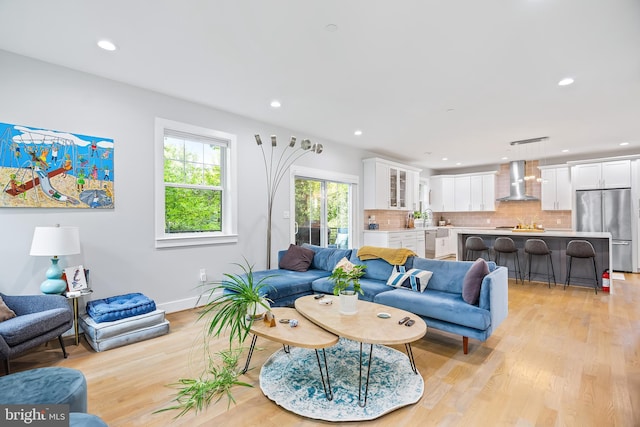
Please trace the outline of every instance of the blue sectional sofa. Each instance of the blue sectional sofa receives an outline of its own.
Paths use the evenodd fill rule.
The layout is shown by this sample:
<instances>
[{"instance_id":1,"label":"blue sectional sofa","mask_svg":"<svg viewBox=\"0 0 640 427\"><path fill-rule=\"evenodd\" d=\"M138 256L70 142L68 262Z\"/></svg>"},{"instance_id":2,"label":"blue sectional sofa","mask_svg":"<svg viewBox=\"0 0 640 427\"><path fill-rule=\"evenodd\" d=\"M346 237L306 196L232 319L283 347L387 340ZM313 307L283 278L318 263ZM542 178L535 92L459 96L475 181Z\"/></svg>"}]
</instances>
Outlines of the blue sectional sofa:
<instances>
[{"instance_id":1,"label":"blue sectional sofa","mask_svg":"<svg viewBox=\"0 0 640 427\"><path fill-rule=\"evenodd\" d=\"M311 245L303 245L315 252L311 266L307 271L301 272L279 269L266 270L254 272L254 279L267 278L266 296L272 300L272 306L292 306L297 298L314 293L332 294L333 282L328 278L336 264L345 256L354 264L363 264L367 266L365 273L361 280L361 287L365 294L359 297L367 301L374 302L406 310L422 317L430 328L461 335L463 339L463 353L468 354L468 337L485 341L506 317L508 312L508 282L507 269L489 261L489 273L483 278L478 305L467 304L462 297L462 289L463 279L473 263L469 261L448 261L409 257L404 265L406 269L415 268L434 272L425 291L421 293L392 287L386 284L395 267L382 259L362 260L358 258L356 249L323 248ZM280 260L287 251L279 251Z\"/></svg>"}]
</instances>

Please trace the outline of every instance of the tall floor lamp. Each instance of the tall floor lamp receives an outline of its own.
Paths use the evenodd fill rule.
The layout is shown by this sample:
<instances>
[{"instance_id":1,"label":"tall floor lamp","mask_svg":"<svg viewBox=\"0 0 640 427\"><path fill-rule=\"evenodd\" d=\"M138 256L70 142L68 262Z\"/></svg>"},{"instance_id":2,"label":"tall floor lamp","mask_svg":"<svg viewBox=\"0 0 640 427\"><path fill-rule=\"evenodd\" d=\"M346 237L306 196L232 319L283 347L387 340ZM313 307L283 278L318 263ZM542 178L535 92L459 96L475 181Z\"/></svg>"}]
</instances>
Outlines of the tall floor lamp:
<instances>
[{"instance_id":1,"label":"tall floor lamp","mask_svg":"<svg viewBox=\"0 0 640 427\"><path fill-rule=\"evenodd\" d=\"M271 270L271 243L272 211L274 198L278 188L289 167L297 160L301 157L309 153L313 153L320 154L323 150L323 144L313 144L307 139L302 140L299 147L296 148L296 137L292 136L288 145L284 146L274 168L274 153L277 149L276 135L271 135L271 149L269 155L269 161L267 161L267 156L259 134L255 134L255 138L257 145L261 148L265 167L266 176L268 204L267 217L267 268ZM284 154L289 153L286 158Z\"/></svg>"},{"instance_id":2,"label":"tall floor lamp","mask_svg":"<svg viewBox=\"0 0 640 427\"><path fill-rule=\"evenodd\" d=\"M30 253L31 256L50 256L52 264L46 272L47 279L41 284L41 291L45 294L62 294L66 289L67 285L65 281L61 279L63 270L58 264L58 256L76 254L80 254L80 246L79 231L78 227L61 227L58 225L54 227L36 227L34 233Z\"/></svg>"}]
</instances>

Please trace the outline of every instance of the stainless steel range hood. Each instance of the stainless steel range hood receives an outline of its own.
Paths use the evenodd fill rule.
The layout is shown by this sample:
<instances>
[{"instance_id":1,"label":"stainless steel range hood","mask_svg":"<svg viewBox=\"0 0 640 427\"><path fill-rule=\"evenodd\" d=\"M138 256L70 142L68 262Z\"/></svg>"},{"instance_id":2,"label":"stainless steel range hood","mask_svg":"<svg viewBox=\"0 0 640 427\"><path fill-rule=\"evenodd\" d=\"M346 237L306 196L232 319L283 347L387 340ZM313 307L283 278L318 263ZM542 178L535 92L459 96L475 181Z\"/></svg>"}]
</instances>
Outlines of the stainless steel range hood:
<instances>
[{"instance_id":1,"label":"stainless steel range hood","mask_svg":"<svg viewBox=\"0 0 640 427\"><path fill-rule=\"evenodd\" d=\"M522 161L514 161L510 162L510 192L509 196L498 198L497 201L522 201L539 200L538 198L531 196L525 194L525 161L521 160Z\"/></svg>"}]
</instances>

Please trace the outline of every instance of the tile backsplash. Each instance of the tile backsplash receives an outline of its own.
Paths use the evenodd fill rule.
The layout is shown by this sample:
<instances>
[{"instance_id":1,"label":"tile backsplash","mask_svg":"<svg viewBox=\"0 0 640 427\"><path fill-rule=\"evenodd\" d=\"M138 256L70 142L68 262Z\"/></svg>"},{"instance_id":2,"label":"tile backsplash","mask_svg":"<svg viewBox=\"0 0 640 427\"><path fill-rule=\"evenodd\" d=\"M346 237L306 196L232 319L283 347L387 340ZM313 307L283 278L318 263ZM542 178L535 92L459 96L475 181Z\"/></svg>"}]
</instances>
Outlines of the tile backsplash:
<instances>
[{"instance_id":1,"label":"tile backsplash","mask_svg":"<svg viewBox=\"0 0 640 427\"><path fill-rule=\"evenodd\" d=\"M512 201L502 202L496 201L496 210L489 212L434 212L434 226L441 217L446 221L450 221L453 226L485 227L508 226L515 226L519 220L528 223L533 221L546 228L571 228L571 211L541 211L541 201ZM392 230L405 228L408 212L404 211L380 210L364 210L364 227L368 229L368 218L373 215L380 230ZM509 164L502 164L496 178L496 199L509 194ZM535 180L526 181L526 194L541 198L541 184ZM526 174L539 176L538 161L526 161Z\"/></svg>"}]
</instances>

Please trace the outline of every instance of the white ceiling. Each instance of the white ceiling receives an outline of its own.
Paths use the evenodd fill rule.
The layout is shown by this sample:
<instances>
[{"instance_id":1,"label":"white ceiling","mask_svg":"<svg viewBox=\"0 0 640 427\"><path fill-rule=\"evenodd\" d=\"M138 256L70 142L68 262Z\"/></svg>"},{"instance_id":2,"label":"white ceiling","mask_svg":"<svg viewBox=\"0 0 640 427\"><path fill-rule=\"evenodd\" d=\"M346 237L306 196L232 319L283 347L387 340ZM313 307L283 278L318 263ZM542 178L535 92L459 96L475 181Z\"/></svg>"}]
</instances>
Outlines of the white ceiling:
<instances>
[{"instance_id":1,"label":"white ceiling","mask_svg":"<svg viewBox=\"0 0 640 427\"><path fill-rule=\"evenodd\" d=\"M441 169L503 163L502 158L554 157L567 148L570 155L640 152L640 2L636 0L275 0L119 0L101 1L71 0L0 0L0 49L179 97L296 130L298 137L319 137L363 148L429 168ZM510 141L549 135L549 141L527 149L510 147ZM120 49L110 53L95 47L98 39L110 38ZM576 80L572 86L560 87L556 83L569 75ZM273 98L281 101L283 107L275 110L268 105ZM328 24L337 25L337 31L327 31ZM356 129L364 131L361 137L353 136ZM631 142L626 148L617 144Z\"/></svg>"}]
</instances>

